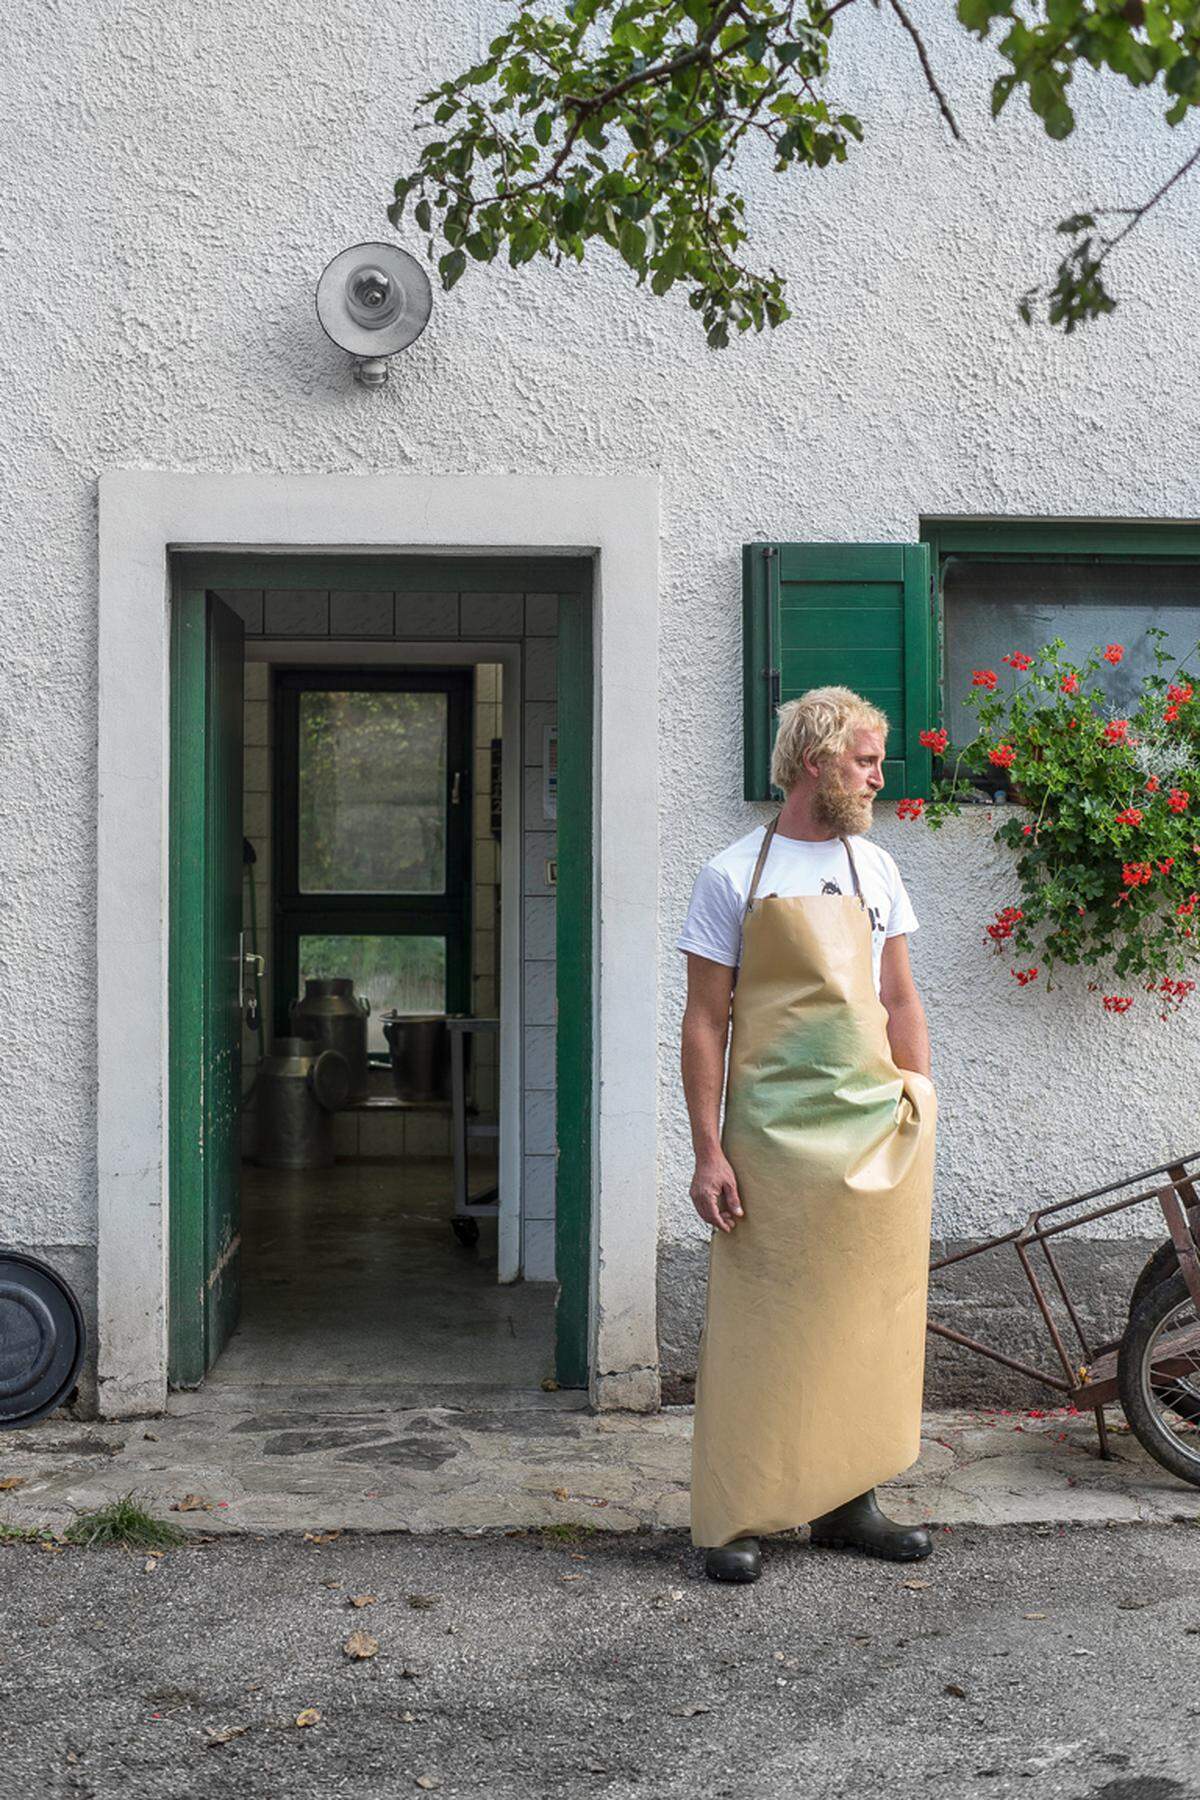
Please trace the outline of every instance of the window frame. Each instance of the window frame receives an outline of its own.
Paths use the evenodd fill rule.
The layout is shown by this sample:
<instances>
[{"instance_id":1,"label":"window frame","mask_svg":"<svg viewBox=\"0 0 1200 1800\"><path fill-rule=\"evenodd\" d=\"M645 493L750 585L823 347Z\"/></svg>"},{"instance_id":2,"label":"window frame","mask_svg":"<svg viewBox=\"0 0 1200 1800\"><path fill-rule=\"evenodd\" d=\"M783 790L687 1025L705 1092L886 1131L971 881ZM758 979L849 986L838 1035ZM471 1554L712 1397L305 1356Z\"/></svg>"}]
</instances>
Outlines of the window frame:
<instances>
[{"instance_id":1,"label":"window frame","mask_svg":"<svg viewBox=\"0 0 1200 1800\"><path fill-rule=\"evenodd\" d=\"M473 965L472 917L474 761L472 719L473 671L460 665L426 665L377 669L332 664L274 667L271 688L275 771L272 786L272 889L274 973L273 994L274 1035L288 1035L290 999L299 992L299 939L310 934L436 936L446 938L446 1012L453 1015L468 1012ZM438 691L448 694L446 793L446 886L441 894L359 893L306 894L300 890L298 821L299 769L296 735L301 692L341 690ZM462 776L458 802L452 800L456 771Z\"/></svg>"}]
</instances>

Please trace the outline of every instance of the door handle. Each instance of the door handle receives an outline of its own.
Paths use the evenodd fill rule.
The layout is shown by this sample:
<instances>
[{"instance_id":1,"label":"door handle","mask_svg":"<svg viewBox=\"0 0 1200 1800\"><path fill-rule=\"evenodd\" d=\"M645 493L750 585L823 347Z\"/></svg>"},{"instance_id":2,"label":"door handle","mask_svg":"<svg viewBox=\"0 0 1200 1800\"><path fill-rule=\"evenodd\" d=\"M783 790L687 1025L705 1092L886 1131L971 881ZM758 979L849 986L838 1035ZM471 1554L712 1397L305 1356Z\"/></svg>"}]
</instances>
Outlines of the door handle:
<instances>
[{"instance_id":1,"label":"door handle","mask_svg":"<svg viewBox=\"0 0 1200 1800\"><path fill-rule=\"evenodd\" d=\"M462 791L462 770L456 770L453 775L450 804L456 806L461 805Z\"/></svg>"}]
</instances>

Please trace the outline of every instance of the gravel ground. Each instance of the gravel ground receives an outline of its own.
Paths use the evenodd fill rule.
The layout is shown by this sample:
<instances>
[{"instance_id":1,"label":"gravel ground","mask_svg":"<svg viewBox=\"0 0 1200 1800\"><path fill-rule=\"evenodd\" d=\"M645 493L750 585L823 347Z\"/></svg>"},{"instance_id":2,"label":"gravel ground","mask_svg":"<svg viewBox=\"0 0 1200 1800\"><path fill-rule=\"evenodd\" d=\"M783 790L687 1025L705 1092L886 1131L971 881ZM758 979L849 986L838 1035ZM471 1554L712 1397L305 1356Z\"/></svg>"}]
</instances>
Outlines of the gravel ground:
<instances>
[{"instance_id":1,"label":"gravel ground","mask_svg":"<svg viewBox=\"0 0 1200 1800\"><path fill-rule=\"evenodd\" d=\"M762 1580L747 1589L708 1583L691 1546L679 1535L364 1536L235 1538L193 1543L152 1562L140 1553L0 1549L0 1762L9 1796L309 1798L421 1794L509 1796L868 1796L1070 1796L1074 1800L1180 1800L1196 1794L1200 1661L1200 1529L1128 1525L1101 1529L944 1529L929 1562L899 1566L809 1549L802 1540L772 1540ZM343 1647L356 1630L377 1641L377 1653L353 1660Z\"/></svg>"}]
</instances>

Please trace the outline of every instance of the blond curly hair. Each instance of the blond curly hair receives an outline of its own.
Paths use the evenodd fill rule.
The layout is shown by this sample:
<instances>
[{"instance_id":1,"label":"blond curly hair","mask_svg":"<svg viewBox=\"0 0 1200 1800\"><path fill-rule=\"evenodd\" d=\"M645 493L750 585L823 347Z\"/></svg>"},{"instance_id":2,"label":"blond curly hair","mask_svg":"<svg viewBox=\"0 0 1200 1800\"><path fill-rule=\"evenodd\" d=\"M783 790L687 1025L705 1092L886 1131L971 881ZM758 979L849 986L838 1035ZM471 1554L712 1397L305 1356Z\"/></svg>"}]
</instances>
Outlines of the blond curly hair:
<instances>
[{"instance_id":1,"label":"blond curly hair","mask_svg":"<svg viewBox=\"0 0 1200 1800\"><path fill-rule=\"evenodd\" d=\"M771 783L788 794L803 774L803 757L808 754L820 760L846 751L856 730L876 730L886 736L890 724L885 713L847 687L832 685L812 689L777 708L778 725L771 761Z\"/></svg>"}]
</instances>

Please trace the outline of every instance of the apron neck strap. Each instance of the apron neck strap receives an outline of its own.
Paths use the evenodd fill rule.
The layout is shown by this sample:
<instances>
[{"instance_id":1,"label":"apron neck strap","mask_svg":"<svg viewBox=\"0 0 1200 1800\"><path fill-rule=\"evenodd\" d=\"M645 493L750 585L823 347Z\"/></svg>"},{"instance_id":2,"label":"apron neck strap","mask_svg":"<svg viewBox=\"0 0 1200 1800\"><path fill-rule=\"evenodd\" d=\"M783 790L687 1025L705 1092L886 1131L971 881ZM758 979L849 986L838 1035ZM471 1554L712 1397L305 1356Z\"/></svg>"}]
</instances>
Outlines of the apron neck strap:
<instances>
[{"instance_id":1,"label":"apron neck strap","mask_svg":"<svg viewBox=\"0 0 1200 1800\"><path fill-rule=\"evenodd\" d=\"M756 861L744 910L744 915L749 913L755 899L760 881L781 815L777 814L766 828L763 841ZM844 835L839 838L846 850L853 884L854 894L861 903L865 903L855 859L848 840Z\"/></svg>"},{"instance_id":2,"label":"apron neck strap","mask_svg":"<svg viewBox=\"0 0 1200 1800\"><path fill-rule=\"evenodd\" d=\"M760 880L779 821L778 813L767 827L754 869L744 911L744 915L749 913L755 899Z\"/></svg>"},{"instance_id":3,"label":"apron neck strap","mask_svg":"<svg viewBox=\"0 0 1200 1800\"><path fill-rule=\"evenodd\" d=\"M849 841L845 836L841 836L841 841L845 847L849 863L855 895L861 903L865 904L855 860Z\"/></svg>"}]
</instances>

